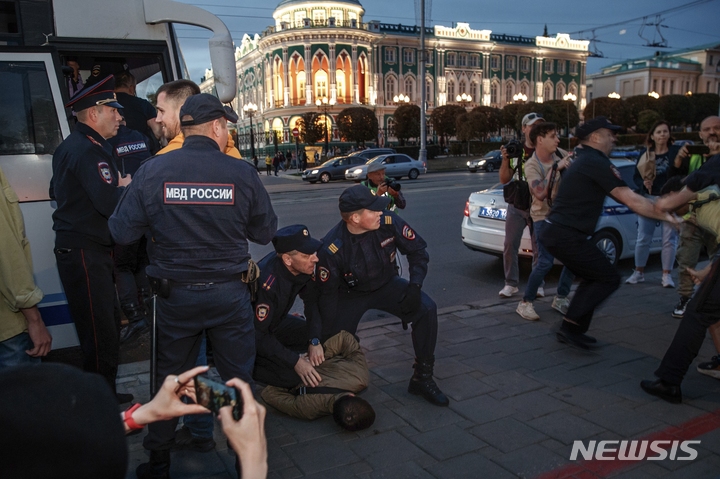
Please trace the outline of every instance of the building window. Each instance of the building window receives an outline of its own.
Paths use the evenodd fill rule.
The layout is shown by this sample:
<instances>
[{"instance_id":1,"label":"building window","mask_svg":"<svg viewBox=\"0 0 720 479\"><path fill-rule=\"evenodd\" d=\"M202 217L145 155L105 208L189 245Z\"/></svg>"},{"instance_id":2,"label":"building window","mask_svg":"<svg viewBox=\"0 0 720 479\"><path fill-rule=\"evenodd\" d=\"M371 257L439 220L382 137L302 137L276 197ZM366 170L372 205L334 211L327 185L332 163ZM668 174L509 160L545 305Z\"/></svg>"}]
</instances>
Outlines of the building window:
<instances>
[{"instance_id":1,"label":"building window","mask_svg":"<svg viewBox=\"0 0 720 479\"><path fill-rule=\"evenodd\" d=\"M449 79L447 86L448 100L452 102L455 98L455 86L454 81L450 80Z\"/></svg>"},{"instance_id":2,"label":"building window","mask_svg":"<svg viewBox=\"0 0 720 479\"><path fill-rule=\"evenodd\" d=\"M520 85L520 93L527 96L528 94L528 83L526 82L522 82Z\"/></svg>"},{"instance_id":3,"label":"building window","mask_svg":"<svg viewBox=\"0 0 720 479\"><path fill-rule=\"evenodd\" d=\"M666 91L666 80L663 79L661 82L661 94L664 95L665 95Z\"/></svg>"},{"instance_id":4,"label":"building window","mask_svg":"<svg viewBox=\"0 0 720 479\"><path fill-rule=\"evenodd\" d=\"M465 80L463 80L459 82L458 94L468 93L467 92L466 88L467 88Z\"/></svg>"},{"instance_id":5,"label":"building window","mask_svg":"<svg viewBox=\"0 0 720 479\"><path fill-rule=\"evenodd\" d=\"M714 59L713 55L709 55L708 60L708 65L711 66L713 65L713 61Z\"/></svg>"},{"instance_id":6,"label":"building window","mask_svg":"<svg viewBox=\"0 0 720 479\"><path fill-rule=\"evenodd\" d=\"M319 26L323 26L325 25L326 17L326 11L324 10L313 10L313 21L315 25Z\"/></svg>"},{"instance_id":7,"label":"building window","mask_svg":"<svg viewBox=\"0 0 720 479\"><path fill-rule=\"evenodd\" d=\"M465 54L460 54L459 57L459 66L462 67L466 67L467 65L467 55Z\"/></svg>"},{"instance_id":8,"label":"building window","mask_svg":"<svg viewBox=\"0 0 720 479\"><path fill-rule=\"evenodd\" d=\"M469 93L473 98L476 102L479 97L478 86L477 82L472 81L470 85L470 91Z\"/></svg>"},{"instance_id":9,"label":"building window","mask_svg":"<svg viewBox=\"0 0 720 479\"><path fill-rule=\"evenodd\" d=\"M512 82L508 82L506 85L505 98L505 102L510 104L513 100L514 90L514 86Z\"/></svg>"},{"instance_id":10,"label":"building window","mask_svg":"<svg viewBox=\"0 0 720 479\"><path fill-rule=\"evenodd\" d=\"M431 81L426 81L426 103L427 101L430 105L434 104L433 85Z\"/></svg>"},{"instance_id":11,"label":"building window","mask_svg":"<svg viewBox=\"0 0 720 479\"><path fill-rule=\"evenodd\" d=\"M653 79L653 86L652 91L657 92L657 79Z\"/></svg>"},{"instance_id":12,"label":"building window","mask_svg":"<svg viewBox=\"0 0 720 479\"><path fill-rule=\"evenodd\" d=\"M405 93L410 99L412 102L414 99L414 81L411 77L407 77L404 82L405 86Z\"/></svg>"},{"instance_id":13,"label":"building window","mask_svg":"<svg viewBox=\"0 0 720 479\"><path fill-rule=\"evenodd\" d=\"M577 97L577 87L575 83L571 83L569 87L569 92Z\"/></svg>"},{"instance_id":14,"label":"building window","mask_svg":"<svg viewBox=\"0 0 720 479\"><path fill-rule=\"evenodd\" d=\"M471 55L470 58L470 66L476 68L478 67L479 63L479 56L477 55Z\"/></svg>"},{"instance_id":15,"label":"building window","mask_svg":"<svg viewBox=\"0 0 720 479\"><path fill-rule=\"evenodd\" d=\"M395 63L396 61L396 49L391 47L386 47L385 50L385 59L386 63Z\"/></svg>"},{"instance_id":16,"label":"building window","mask_svg":"<svg viewBox=\"0 0 720 479\"><path fill-rule=\"evenodd\" d=\"M571 61L570 64L569 69L569 73L572 75L577 75L578 73L578 62Z\"/></svg>"},{"instance_id":17,"label":"building window","mask_svg":"<svg viewBox=\"0 0 720 479\"><path fill-rule=\"evenodd\" d=\"M706 83L706 92L709 93L710 93L711 83L712 82L708 81Z\"/></svg>"},{"instance_id":18,"label":"building window","mask_svg":"<svg viewBox=\"0 0 720 479\"><path fill-rule=\"evenodd\" d=\"M454 53L448 53L447 58L447 66L455 66L456 64L456 54Z\"/></svg>"},{"instance_id":19,"label":"building window","mask_svg":"<svg viewBox=\"0 0 720 479\"><path fill-rule=\"evenodd\" d=\"M315 97L321 99L328 96L327 89L327 73L321 69L320 71L316 72L314 76L315 80Z\"/></svg>"},{"instance_id":20,"label":"building window","mask_svg":"<svg viewBox=\"0 0 720 479\"><path fill-rule=\"evenodd\" d=\"M520 62L520 70L523 72L529 72L530 68L530 58L526 57L521 57Z\"/></svg>"},{"instance_id":21,"label":"building window","mask_svg":"<svg viewBox=\"0 0 720 479\"><path fill-rule=\"evenodd\" d=\"M497 82L493 82L491 85L490 92L491 100L491 104L497 104L498 102L498 88L499 86Z\"/></svg>"},{"instance_id":22,"label":"building window","mask_svg":"<svg viewBox=\"0 0 720 479\"><path fill-rule=\"evenodd\" d=\"M414 50L412 49L404 49L403 53L404 55L404 63L409 64L414 64Z\"/></svg>"},{"instance_id":23,"label":"building window","mask_svg":"<svg viewBox=\"0 0 720 479\"><path fill-rule=\"evenodd\" d=\"M553 67L554 61L555 60L550 59L546 59L545 61L544 59L545 67L545 73L550 74L552 74L554 71Z\"/></svg>"},{"instance_id":24,"label":"building window","mask_svg":"<svg viewBox=\"0 0 720 479\"><path fill-rule=\"evenodd\" d=\"M388 77L385 84L386 98L390 102L395 95L395 78L393 77Z\"/></svg>"},{"instance_id":25,"label":"building window","mask_svg":"<svg viewBox=\"0 0 720 479\"><path fill-rule=\"evenodd\" d=\"M566 70L566 60L558 60L557 63L557 73L562 75L565 74Z\"/></svg>"},{"instance_id":26,"label":"building window","mask_svg":"<svg viewBox=\"0 0 720 479\"><path fill-rule=\"evenodd\" d=\"M669 86L669 94L673 94L674 92L674 84L675 84L674 80L671 80Z\"/></svg>"},{"instance_id":27,"label":"building window","mask_svg":"<svg viewBox=\"0 0 720 479\"><path fill-rule=\"evenodd\" d=\"M516 57L514 56L507 56L506 59L506 69L510 71L514 71L516 68Z\"/></svg>"},{"instance_id":28,"label":"building window","mask_svg":"<svg viewBox=\"0 0 720 479\"><path fill-rule=\"evenodd\" d=\"M559 100L562 99L565 94L565 86L563 83L559 83L556 87L556 93L555 98Z\"/></svg>"},{"instance_id":29,"label":"building window","mask_svg":"<svg viewBox=\"0 0 720 479\"><path fill-rule=\"evenodd\" d=\"M305 11L298 11L294 13L295 21L295 27L302 27L304 24L304 19L305 19L307 15Z\"/></svg>"},{"instance_id":30,"label":"building window","mask_svg":"<svg viewBox=\"0 0 720 479\"><path fill-rule=\"evenodd\" d=\"M491 69L496 70L498 70L500 65L500 55L491 55L490 61L491 65L490 64Z\"/></svg>"},{"instance_id":31,"label":"building window","mask_svg":"<svg viewBox=\"0 0 720 479\"><path fill-rule=\"evenodd\" d=\"M543 101L548 101L552 99L552 85L548 83L548 84L545 85L544 90L544 96Z\"/></svg>"},{"instance_id":32,"label":"building window","mask_svg":"<svg viewBox=\"0 0 720 479\"><path fill-rule=\"evenodd\" d=\"M343 14L343 10L334 9L332 10L331 11L331 16L335 18L336 22L336 25L342 25L344 20Z\"/></svg>"}]
</instances>

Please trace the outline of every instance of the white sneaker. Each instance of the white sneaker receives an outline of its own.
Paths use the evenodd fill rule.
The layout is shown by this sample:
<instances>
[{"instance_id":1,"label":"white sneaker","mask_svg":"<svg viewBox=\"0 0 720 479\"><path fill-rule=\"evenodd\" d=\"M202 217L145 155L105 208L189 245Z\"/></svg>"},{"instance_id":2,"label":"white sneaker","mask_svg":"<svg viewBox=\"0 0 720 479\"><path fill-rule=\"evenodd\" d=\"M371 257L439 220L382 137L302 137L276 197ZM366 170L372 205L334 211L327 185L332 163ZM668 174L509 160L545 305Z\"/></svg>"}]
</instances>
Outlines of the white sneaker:
<instances>
[{"instance_id":1,"label":"white sneaker","mask_svg":"<svg viewBox=\"0 0 720 479\"><path fill-rule=\"evenodd\" d=\"M663 274L662 277L662 287L667 288L675 288L675 285L672 278L671 274Z\"/></svg>"},{"instance_id":2,"label":"white sneaker","mask_svg":"<svg viewBox=\"0 0 720 479\"><path fill-rule=\"evenodd\" d=\"M639 283L644 282L644 273L635 270L631 276L624 282L627 284L635 284Z\"/></svg>"},{"instance_id":3,"label":"white sneaker","mask_svg":"<svg viewBox=\"0 0 720 479\"><path fill-rule=\"evenodd\" d=\"M517 287L513 287L509 285L505 285L501 291L499 293L500 296L508 298L512 296L518 292L519 291Z\"/></svg>"},{"instance_id":4,"label":"white sneaker","mask_svg":"<svg viewBox=\"0 0 720 479\"><path fill-rule=\"evenodd\" d=\"M545 297L544 289L542 286L537 289L536 296L537 298L541 298Z\"/></svg>"},{"instance_id":5,"label":"white sneaker","mask_svg":"<svg viewBox=\"0 0 720 479\"><path fill-rule=\"evenodd\" d=\"M570 301L567 297L563 298L559 297L560 296L555 296L551 307L564 315L567 313L569 307Z\"/></svg>"},{"instance_id":6,"label":"white sneaker","mask_svg":"<svg viewBox=\"0 0 720 479\"><path fill-rule=\"evenodd\" d=\"M532 303L530 302L521 301L517 307L516 311L519 315L525 319L532 321L536 321L540 319L539 315L535 311Z\"/></svg>"}]
</instances>

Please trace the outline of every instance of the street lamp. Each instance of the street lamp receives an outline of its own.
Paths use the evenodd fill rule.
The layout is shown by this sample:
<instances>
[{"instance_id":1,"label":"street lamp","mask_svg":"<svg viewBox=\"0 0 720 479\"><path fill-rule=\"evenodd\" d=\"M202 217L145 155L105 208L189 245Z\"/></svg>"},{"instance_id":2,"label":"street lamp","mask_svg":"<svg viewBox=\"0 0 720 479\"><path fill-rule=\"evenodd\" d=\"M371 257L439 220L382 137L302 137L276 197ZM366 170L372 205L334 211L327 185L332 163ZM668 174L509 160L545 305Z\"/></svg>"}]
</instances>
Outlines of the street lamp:
<instances>
[{"instance_id":1,"label":"street lamp","mask_svg":"<svg viewBox=\"0 0 720 479\"><path fill-rule=\"evenodd\" d=\"M329 101L327 97L323 97L322 99L318 98L316 101L316 106L322 111L323 111L325 127L325 149L326 159L329 154L329 146L328 117L327 119L328 110L335 104L335 100L331 98Z\"/></svg>"},{"instance_id":2,"label":"street lamp","mask_svg":"<svg viewBox=\"0 0 720 479\"><path fill-rule=\"evenodd\" d=\"M609 94L608 93L608 97L612 99L620 99L621 97L618 93L614 92L613 92Z\"/></svg>"},{"instance_id":3,"label":"street lamp","mask_svg":"<svg viewBox=\"0 0 720 479\"><path fill-rule=\"evenodd\" d=\"M527 101L528 98L527 95L526 95L522 93L518 93L513 96L514 103L515 102L519 102L523 103Z\"/></svg>"},{"instance_id":4,"label":"street lamp","mask_svg":"<svg viewBox=\"0 0 720 479\"><path fill-rule=\"evenodd\" d=\"M464 93L461 94L456 96L456 100L457 102L462 104L463 108L465 108L471 101L472 103L472 96L468 94Z\"/></svg>"},{"instance_id":5,"label":"street lamp","mask_svg":"<svg viewBox=\"0 0 720 479\"><path fill-rule=\"evenodd\" d=\"M397 104L406 104L410 103L410 99L408 95L403 95L402 93L399 95L395 95L393 98L393 102Z\"/></svg>"},{"instance_id":6,"label":"street lamp","mask_svg":"<svg viewBox=\"0 0 720 479\"><path fill-rule=\"evenodd\" d=\"M652 91L648 93L648 97L649 96L655 99L658 99L660 95L656 92L654 91Z\"/></svg>"},{"instance_id":7,"label":"street lamp","mask_svg":"<svg viewBox=\"0 0 720 479\"><path fill-rule=\"evenodd\" d=\"M570 103L574 104L577 99L576 95L572 93L568 93L563 96L563 100L567 102L566 104L567 120L567 131L568 151L571 147L570 142L570 134L569 113L569 109Z\"/></svg>"},{"instance_id":8,"label":"street lamp","mask_svg":"<svg viewBox=\"0 0 720 479\"><path fill-rule=\"evenodd\" d=\"M250 134L251 156L252 160L255 156L254 142L253 123L253 116L257 111L257 105L251 102L243 105L243 110L248 116L250 120Z\"/></svg>"}]
</instances>

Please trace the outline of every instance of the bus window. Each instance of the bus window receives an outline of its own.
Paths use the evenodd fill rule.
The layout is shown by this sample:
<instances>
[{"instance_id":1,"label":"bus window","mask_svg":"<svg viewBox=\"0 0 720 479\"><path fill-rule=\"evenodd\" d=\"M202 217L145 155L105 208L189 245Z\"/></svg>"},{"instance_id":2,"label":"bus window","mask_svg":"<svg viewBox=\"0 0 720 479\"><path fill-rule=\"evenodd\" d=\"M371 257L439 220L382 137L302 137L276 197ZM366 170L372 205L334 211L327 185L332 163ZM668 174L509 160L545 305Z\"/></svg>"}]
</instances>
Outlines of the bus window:
<instances>
[{"instance_id":1,"label":"bus window","mask_svg":"<svg viewBox=\"0 0 720 479\"><path fill-rule=\"evenodd\" d=\"M0 96L0 155L37 154L52 154L62 140L62 136L44 62L30 62L0 61Z\"/></svg>"}]
</instances>

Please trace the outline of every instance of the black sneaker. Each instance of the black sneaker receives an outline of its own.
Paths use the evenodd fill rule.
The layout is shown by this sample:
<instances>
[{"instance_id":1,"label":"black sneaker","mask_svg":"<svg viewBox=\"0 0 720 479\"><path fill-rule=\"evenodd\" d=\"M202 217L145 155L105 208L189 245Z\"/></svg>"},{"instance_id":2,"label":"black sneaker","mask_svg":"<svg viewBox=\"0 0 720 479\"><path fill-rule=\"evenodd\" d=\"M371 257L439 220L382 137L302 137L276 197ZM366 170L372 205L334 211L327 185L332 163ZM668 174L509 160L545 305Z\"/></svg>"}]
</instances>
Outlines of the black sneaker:
<instances>
[{"instance_id":1,"label":"black sneaker","mask_svg":"<svg viewBox=\"0 0 720 479\"><path fill-rule=\"evenodd\" d=\"M678 318L683 318L687 305L692 298L688 297L681 296L679 301L675 307L671 317Z\"/></svg>"},{"instance_id":2,"label":"black sneaker","mask_svg":"<svg viewBox=\"0 0 720 479\"><path fill-rule=\"evenodd\" d=\"M180 430L176 431L175 438L175 442L172 448L174 450L189 450L203 453L212 451L215 448L216 444L212 437L203 437L193 436L189 428L183 426Z\"/></svg>"}]
</instances>

